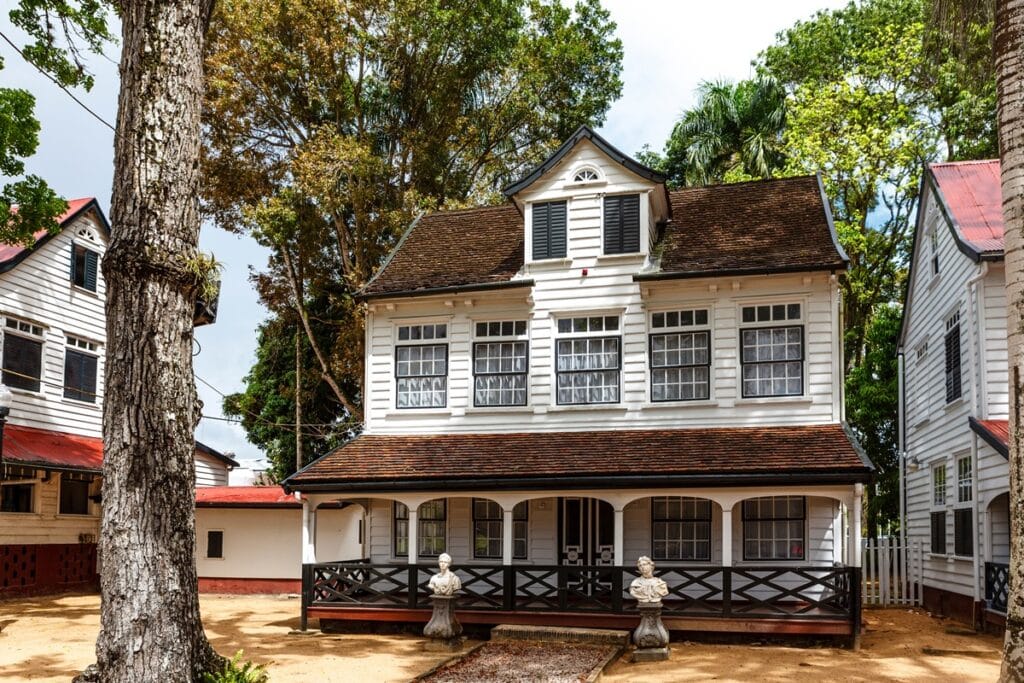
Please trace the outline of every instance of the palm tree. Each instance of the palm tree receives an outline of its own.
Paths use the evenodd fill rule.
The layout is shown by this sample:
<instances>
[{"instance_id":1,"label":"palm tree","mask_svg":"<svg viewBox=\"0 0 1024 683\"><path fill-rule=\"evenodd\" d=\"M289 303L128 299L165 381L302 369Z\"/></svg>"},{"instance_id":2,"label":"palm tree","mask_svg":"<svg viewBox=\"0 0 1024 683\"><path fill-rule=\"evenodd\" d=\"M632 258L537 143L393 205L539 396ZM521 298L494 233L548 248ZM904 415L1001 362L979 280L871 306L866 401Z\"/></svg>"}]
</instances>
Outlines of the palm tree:
<instances>
[{"instance_id":1,"label":"palm tree","mask_svg":"<svg viewBox=\"0 0 1024 683\"><path fill-rule=\"evenodd\" d=\"M771 77L758 77L735 84L726 81L704 82L698 87L698 106L685 112L675 127L667 144L664 162L665 169L673 185L702 185L723 182L728 174L761 178L770 177L785 163L782 151L782 132L785 121L785 90Z\"/></svg>"},{"instance_id":2,"label":"palm tree","mask_svg":"<svg viewBox=\"0 0 1024 683\"><path fill-rule=\"evenodd\" d=\"M1009 577L1010 589L1007 607L1007 625L1000 681L1024 682L1024 430L1024 401L1022 379L1024 360L1024 0L994 0L978 0L931 0L932 24L958 38L973 19L994 16L993 56L997 88L997 114L1005 236L1005 260L1008 314L1008 355L1010 375L1010 442L1009 447L1011 540Z\"/></svg>"}]
</instances>

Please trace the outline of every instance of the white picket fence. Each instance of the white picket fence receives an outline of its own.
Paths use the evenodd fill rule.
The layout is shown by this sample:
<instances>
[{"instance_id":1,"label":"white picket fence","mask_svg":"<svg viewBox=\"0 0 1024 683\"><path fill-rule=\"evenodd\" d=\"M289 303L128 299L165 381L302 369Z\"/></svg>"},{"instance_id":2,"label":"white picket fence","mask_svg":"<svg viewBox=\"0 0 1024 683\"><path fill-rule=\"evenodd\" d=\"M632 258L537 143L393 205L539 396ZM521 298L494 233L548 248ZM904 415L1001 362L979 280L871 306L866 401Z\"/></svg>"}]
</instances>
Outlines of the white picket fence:
<instances>
[{"instance_id":1,"label":"white picket fence","mask_svg":"<svg viewBox=\"0 0 1024 683\"><path fill-rule=\"evenodd\" d=\"M921 604L921 598L923 567L923 552L920 543L913 543L906 546L900 545L897 538L889 537L881 537L877 539L863 539L862 544L862 595L864 605L880 606L903 605L909 606Z\"/></svg>"}]
</instances>

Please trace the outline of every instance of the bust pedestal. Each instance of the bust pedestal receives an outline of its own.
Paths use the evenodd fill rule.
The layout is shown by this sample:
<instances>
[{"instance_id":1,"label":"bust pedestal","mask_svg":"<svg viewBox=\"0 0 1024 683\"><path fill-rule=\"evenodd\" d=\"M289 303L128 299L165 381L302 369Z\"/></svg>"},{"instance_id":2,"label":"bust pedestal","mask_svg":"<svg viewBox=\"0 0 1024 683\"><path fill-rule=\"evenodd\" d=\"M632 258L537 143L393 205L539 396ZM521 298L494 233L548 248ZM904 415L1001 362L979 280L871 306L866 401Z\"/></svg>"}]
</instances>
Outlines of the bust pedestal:
<instances>
[{"instance_id":1,"label":"bust pedestal","mask_svg":"<svg viewBox=\"0 0 1024 683\"><path fill-rule=\"evenodd\" d=\"M634 662L658 661L669 659L669 634L661 620L662 604L660 600L656 602L638 602L638 608L641 618L640 623L633 633L633 641L637 648L634 652L632 658Z\"/></svg>"},{"instance_id":2,"label":"bust pedestal","mask_svg":"<svg viewBox=\"0 0 1024 683\"><path fill-rule=\"evenodd\" d=\"M435 650L459 650L463 644L462 633L462 627L456 618L454 612L455 595L431 595L430 599L433 605L433 609L431 618L424 628L423 635L431 639L426 645L426 649Z\"/></svg>"}]
</instances>

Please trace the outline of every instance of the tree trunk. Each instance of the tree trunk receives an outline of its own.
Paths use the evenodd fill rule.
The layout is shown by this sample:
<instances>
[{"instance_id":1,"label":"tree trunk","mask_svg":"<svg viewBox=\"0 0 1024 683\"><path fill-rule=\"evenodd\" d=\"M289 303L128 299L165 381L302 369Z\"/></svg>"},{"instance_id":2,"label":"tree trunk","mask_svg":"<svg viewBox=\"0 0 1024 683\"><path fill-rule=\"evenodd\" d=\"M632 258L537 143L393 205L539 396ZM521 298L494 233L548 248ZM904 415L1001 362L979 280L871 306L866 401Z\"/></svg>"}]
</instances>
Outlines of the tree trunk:
<instances>
[{"instance_id":1,"label":"tree trunk","mask_svg":"<svg viewBox=\"0 0 1024 683\"><path fill-rule=\"evenodd\" d=\"M1009 456L1011 537L1007 624L1001 681L1024 682L1024 452L1022 434L1022 368L1024 364L1024 198L1024 70L1024 0L997 0L996 6L994 46L998 92L997 114L999 131L1003 209L1005 228L1005 260L1008 310L1008 354L1010 362L1010 451Z\"/></svg>"},{"instance_id":2,"label":"tree trunk","mask_svg":"<svg viewBox=\"0 0 1024 683\"><path fill-rule=\"evenodd\" d=\"M221 662L206 639L200 618L194 552L194 433L201 407L195 390L192 361L193 315L198 283L194 273L200 222L198 214L200 114L203 91L203 46L212 0L125 0L120 4L123 42L112 205L112 237L102 266L107 286L107 359L105 372L103 517L100 542L102 603L97 654L100 680L107 682L194 681Z\"/></svg>"}]
</instances>

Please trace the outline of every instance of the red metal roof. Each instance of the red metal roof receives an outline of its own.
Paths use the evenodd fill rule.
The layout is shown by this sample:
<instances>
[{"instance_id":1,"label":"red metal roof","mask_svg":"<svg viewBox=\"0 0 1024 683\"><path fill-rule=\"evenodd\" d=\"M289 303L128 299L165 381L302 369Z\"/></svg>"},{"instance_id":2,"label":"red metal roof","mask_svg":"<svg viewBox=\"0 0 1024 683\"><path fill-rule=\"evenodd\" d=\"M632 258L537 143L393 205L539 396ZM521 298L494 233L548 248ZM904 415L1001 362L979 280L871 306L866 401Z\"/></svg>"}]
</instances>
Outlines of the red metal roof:
<instances>
[{"instance_id":1,"label":"red metal roof","mask_svg":"<svg viewBox=\"0 0 1024 683\"><path fill-rule=\"evenodd\" d=\"M272 507L297 508L301 507L301 502L293 496L285 493L280 486L214 486L210 487L199 487L196 491L196 507Z\"/></svg>"},{"instance_id":2,"label":"red metal roof","mask_svg":"<svg viewBox=\"0 0 1024 683\"><path fill-rule=\"evenodd\" d=\"M979 252L1001 252L1004 248L1004 228L1002 212L1000 165L999 160L984 160L931 164L930 168L937 185L942 201L949 212L955 227L962 239Z\"/></svg>"},{"instance_id":3,"label":"red metal roof","mask_svg":"<svg viewBox=\"0 0 1024 683\"><path fill-rule=\"evenodd\" d=\"M1005 457L1008 457L1009 429L1007 420L977 420L971 416L969 423L972 429L996 450Z\"/></svg>"},{"instance_id":4,"label":"red metal roof","mask_svg":"<svg viewBox=\"0 0 1024 683\"><path fill-rule=\"evenodd\" d=\"M68 220L74 216L84 207L95 200L91 197L75 199L68 200L68 208L62 215L57 218L58 224L62 225ZM0 244L0 263L10 260L30 247L20 244ZM37 243L49 233L45 230L40 230L33 233L33 239Z\"/></svg>"},{"instance_id":5,"label":"red metal roof","mask_svg":"<svg viewBox=\"0 0 1024 683\"><path fill-rule=\"evenodd\" d=\"M46 468L80 470L100 472L102 468L103 443L101 438L91 437L8 424L3 430L3 461Z\"/></svg>"}]
</instances>

